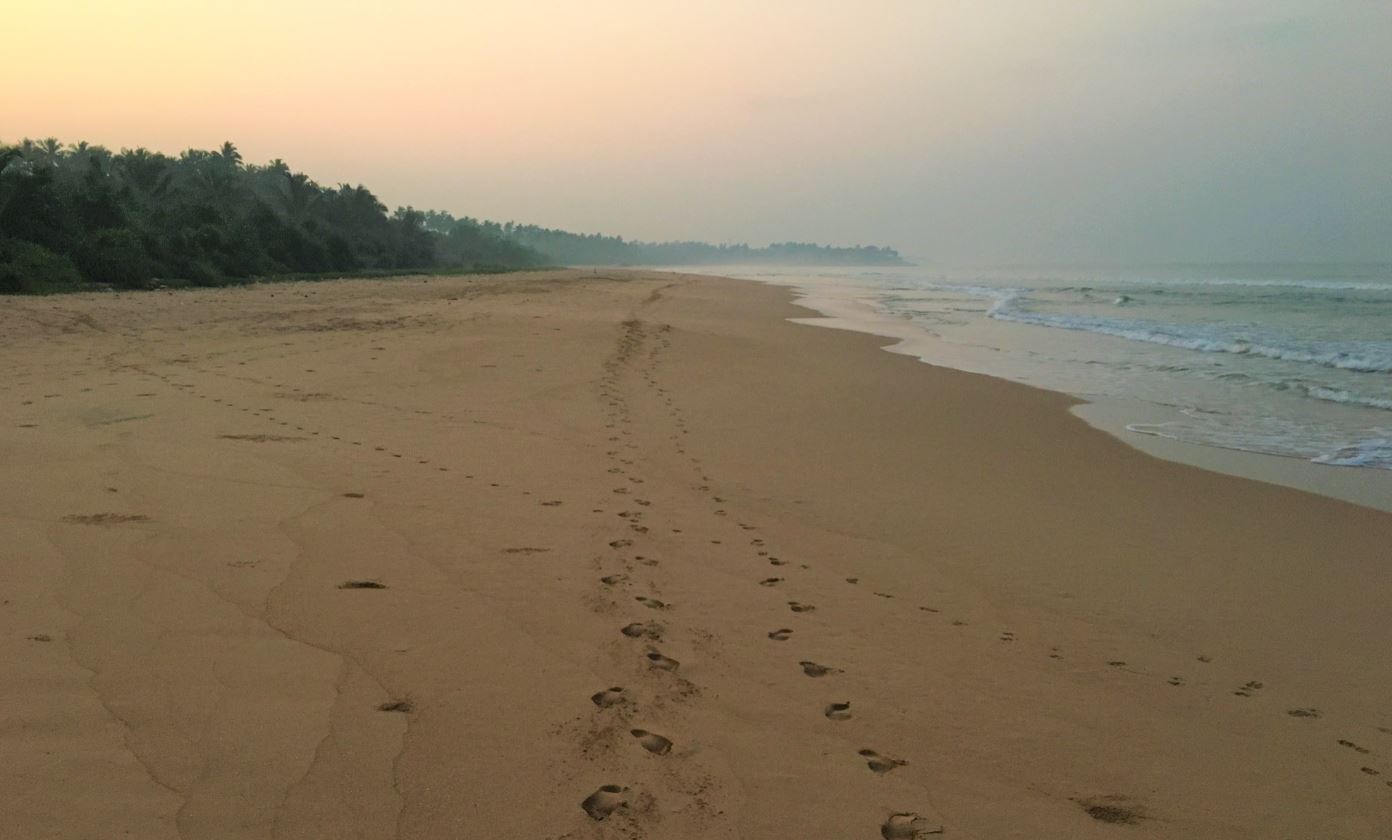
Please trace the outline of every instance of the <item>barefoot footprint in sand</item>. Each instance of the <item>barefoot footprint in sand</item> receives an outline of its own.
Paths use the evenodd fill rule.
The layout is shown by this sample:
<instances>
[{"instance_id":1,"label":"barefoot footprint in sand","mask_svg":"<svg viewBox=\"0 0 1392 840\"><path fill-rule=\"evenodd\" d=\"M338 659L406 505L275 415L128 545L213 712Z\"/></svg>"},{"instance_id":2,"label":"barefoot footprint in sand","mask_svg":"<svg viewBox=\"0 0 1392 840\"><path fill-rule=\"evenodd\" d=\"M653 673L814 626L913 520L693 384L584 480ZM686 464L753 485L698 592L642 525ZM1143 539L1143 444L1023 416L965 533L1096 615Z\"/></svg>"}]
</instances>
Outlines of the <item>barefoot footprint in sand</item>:
<instances>
[{"instance_id":1,"label":"barefoot footprint in sand","mask_svg":"<svg viewBox=\"0 0 1392 840\"><path fill-rule=\"evenodd\" d=\"M606 708L626 702L625 689L622 687L612 687L593 694L590 699L593 703L600 708Z\"/></svg>"},{"instance_id":2,"label":"barefoot footprint in sand","mask_svg":"<svg viewBox=\"0 0 1392 840\"><path fill-rule=\"evenodd\" d=\"M669 671L674 671L678 668L680 663L676 660L666 656L655 650L652 650L645 654L652 667L662 670Z\"/></svg>"},{"instance_id":3,"label":"barefoot footprint in sand","mask_svg":"<svg viewBox=\"0 0 1392 840\"><path fill-rule=\"evenodd\" d=\"M666 755L672 748L673 742L666 737L641 729L635 729L630 730L631 735L639 740L640 745L647 751L656 755Z\"/></svg>"},{"instance_id":4,"label":"barefoot footprint in sand","mask_svg":"<svg viewBox=\"0 0 1392 840\"><path fill-rule=\"evenodd\" d=\"M602 786L583 801L581 807L589 817L597 821L601 821L608 817L616 810L627 804L624 795L626 789L620 786L611 784Z\"/></svg>"},{"instance_id":5,"label":"barefoot footprint in sand","mask_svg":"<svg viewBox=\"0 0 1392 840\"><path fill-rule=\"evenodd\" d=\"M909 812L892 814L881 826L881 835L884 840L913 840L931 835L939 835L944 833L943 826L931 823L926 819L915 813Z\"/></svg>"},{"instance_id":6,"label":"barefoot footprint in sand","mask_svg":"<svg viewBox=\"0 0 1392 840\"><path fill-rule=\"evenodd\" d=\"M861 749L857 753L867 760L867 767L877 774L884 774L908 763L902 760L882 755L871 749Z\"/></svg>"},{"instance_id":7,"label":"barefoot footprint in sand","mask_svg":"<svg viewBox=\"0 0 1392 840\"><path fill-rule=\"evenodd\" d=\"M824 710L824 716L831 720L840 721L850 719L852 716L850 709L851 705L849 701L844 702L834 702L827 705Z\"/></svg>"},{"instance_id":8,"label":"barefoot footprint in sand","mask_svg":"<svg viewBox=\"0 0 1392 840\"><path fill-rule=\"evenodd\" d=\"M842 673L841 669L823 665L810 661L802 661L798 663L802 667L804 674L810 677L822 677L831 674Z\"/></svg>"},{"instance_id":9,"label":"barefoot footprint in sand","mask_svg":"<svg viewBox=\"0 0 1392 840\"><path fill-rule=\"evenodd\" d=\"M633 622L621 628L621 633L631 638L648 638L654 640L661 640L664 627L656 622Z\"/></svg>"}]
</instances>

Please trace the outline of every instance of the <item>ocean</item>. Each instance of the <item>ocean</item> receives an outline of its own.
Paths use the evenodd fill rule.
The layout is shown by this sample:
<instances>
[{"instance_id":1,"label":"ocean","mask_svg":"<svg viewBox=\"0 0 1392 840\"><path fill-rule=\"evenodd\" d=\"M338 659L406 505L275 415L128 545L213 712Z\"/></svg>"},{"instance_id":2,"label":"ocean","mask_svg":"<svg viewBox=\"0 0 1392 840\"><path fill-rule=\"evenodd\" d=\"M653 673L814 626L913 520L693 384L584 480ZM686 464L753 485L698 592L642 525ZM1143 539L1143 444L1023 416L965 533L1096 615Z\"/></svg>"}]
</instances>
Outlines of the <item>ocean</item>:
<instances>
[{"instance_id":1,"label":"ocean","mask_svg":"<svg viewBox=\"0 0 1392 840\"><path fill-rule=\"evenodd\" d=\"M902 339L895 351L912 353L924 361L1001 377L1075 395L1087 401L1125 406L1123 423L1115 432L1124 439L1150 436L1188 444L1299 460L1331 469L1392 471L1392 265L1251 265L1089 269L790 268L748 267L721 273L794 287L802 303L835 320L835 325Z\"/></svg>"}]
</instances>

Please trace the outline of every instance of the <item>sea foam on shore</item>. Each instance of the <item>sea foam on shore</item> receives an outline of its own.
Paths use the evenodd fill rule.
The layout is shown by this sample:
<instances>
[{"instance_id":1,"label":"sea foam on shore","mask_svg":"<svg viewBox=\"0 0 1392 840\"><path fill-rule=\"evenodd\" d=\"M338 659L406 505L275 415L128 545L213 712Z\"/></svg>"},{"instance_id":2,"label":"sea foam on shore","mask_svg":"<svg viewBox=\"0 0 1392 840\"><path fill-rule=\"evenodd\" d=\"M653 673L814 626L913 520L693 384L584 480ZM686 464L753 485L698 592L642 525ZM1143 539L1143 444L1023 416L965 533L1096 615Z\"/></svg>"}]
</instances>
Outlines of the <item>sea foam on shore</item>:
<instances>
[{"instance_id":1,"label":"sea foam on shore","mask_svg":"<svg viewBox=\"0 0 1392 840\"><path fill-rule=\"evenodd\" d=\"M1392 345L1385 316L1392 304L1392 266L1252 266L1065 270L807 269L752 268L728 274L797 288L804 304L840 320L839 326L901 338L900 352L912 352L924 361L997 376L1079 396L1087 401L1122 400L1134 411L1115 431L1158 437L1193 445L1304 460L1312 464L1392 472Z\"/></svg>"}]
</instances>

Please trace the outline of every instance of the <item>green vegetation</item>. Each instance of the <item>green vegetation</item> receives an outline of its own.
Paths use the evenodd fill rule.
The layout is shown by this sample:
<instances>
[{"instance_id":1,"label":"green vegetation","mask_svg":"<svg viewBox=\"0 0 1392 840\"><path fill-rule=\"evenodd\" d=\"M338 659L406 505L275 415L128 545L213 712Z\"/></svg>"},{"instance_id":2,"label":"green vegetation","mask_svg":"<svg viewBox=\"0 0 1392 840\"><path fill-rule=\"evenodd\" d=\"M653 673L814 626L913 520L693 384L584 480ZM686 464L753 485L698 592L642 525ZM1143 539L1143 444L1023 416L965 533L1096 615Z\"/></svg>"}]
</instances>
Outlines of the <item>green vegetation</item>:
<instances>
[{"instance_id":1,"label":"green vegetation","mask_svg":"<svg viewBox=\"0 0 1392 840\"><path fill-rule=\"evenodd\" d=\"M573 265L739 263L902 264L896 252L885 248L833 248L793 243L756 248L695 243L638 243L619 238L476 220L406 207L391 212L363 185L324 187L277 159L263 166L246 164L232 142L215 151L189 150L175 157L142 148L117 152L84 143L68 146L50 139L0 147L0 293L44 293L94 287L147 288L156 285L220 285L264 277L370 275L514 269L559 264Z\"/></svg>"},{"instance_id":2,"label":"green vegetation","mask_svg":"<svg viewBox=\"0 0 1392 840\"><path fill-rule=\"evenodd\" d=\"M503 224L466 218L457 220L448 214L426 211L425 227L441 232L458 231L461 226L469 226L487 235L498 236L543 254L552 262L567 265L637 265L660 266L718 264L730 265L767 264L803 265L906 265L895 249L871 246L832 247L806 243L776 243L759 249L744 244L720 245L691 241L655 243L627 241L621 237L598 234L579 234L531 225Z\"/></svg>"}]
</instances>

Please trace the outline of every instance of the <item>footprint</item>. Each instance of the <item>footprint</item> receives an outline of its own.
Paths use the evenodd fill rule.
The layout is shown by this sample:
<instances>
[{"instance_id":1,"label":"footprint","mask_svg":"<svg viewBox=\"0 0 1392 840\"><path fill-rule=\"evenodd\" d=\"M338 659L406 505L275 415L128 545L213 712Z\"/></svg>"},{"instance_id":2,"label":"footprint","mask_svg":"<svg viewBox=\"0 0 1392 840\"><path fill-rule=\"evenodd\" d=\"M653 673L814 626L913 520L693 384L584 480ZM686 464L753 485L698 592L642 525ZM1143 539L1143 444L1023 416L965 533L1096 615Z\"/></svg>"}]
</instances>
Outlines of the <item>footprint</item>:
<instances>
[{"instance_id":1,"label":"footprint","mask_svg":"<svg viewBox=\"0 0 1392 840\"><path fill-rule=\"evenodd\" d=\"M616 810L626 805L626 801L624 797L625 789L617 785L608 784L602 786L581 802L581 806L588 816L597 821L601 821L608 817Z\"/></svg>"},{"instance_id":2,"label":"footprint","mask_svg":"<svg viewBox=\"0 0 1392 840\"><path fill-rule=\"evenodd\" d=\"M1108 796L1099 799L1078 801L1078 803L1088 815L1097 821L1114 824L1136 824L1146 817L1141 809L1128 805L1124 797Z\"/></svg>"},{"instance_id":3,"label":"footprint","mask_svg":"<svg viewBox=\"0 0 1392 840\"><path fill-rule=\"evenodd\" d=\"M375 589L379 590L388 588L387 586L375 580L349 580L339 585L338 589Z\"/></svg>"},{"instance_id":4,"label":"footprint","mask_svg":"<svg viewBox=\"0 0 1392 840\"><path fill-rule=\"evenodd\" d=\"M647 653L646 657L653 667L667 671L674 671L678 668L680 663L676 660L666 656L654 650Z\"/></svg>"},{"instance_id":5,"label":"footprint","mask_svg":"<svg viewBox=\"0 0 1392 840\"><path fill-rule=\"evenodd\" d=\"M612 574L601 577L600 581L606 585L613 585L624 582L628 579L628 575L620 573L621 574Z\"/></svg>"},{"instance_id":6,"label":"footprint","mask_svg":"<svg viewBox=\"0 0 1392 840\"><path fill-rule=\"evenodd\" d=\"M1292 709L1287 712L1289 716L1300 718L1319 718L1320 714L1317 709L1309 707L1303 707L1301 708Z\"/></svg>"},{"instance_id":7,"label":"footprint","mask_svg":"<svg viewBox=\"0 0 1392 840\"><path fill-rule=\"evenodd\" d=\"M759 585L767 587L772 587L783 581L784 579L780 577L770 577L760 581Z\"/></svg>"},{"instance_id":8,"label":"footprint","mask_svg":"<svg viewBox=\"0 0 1392 840\"><path fill-rule=\"evenodd\" d=\"M902 760L884 756L871 749L861 749L857 753L866 759L868 768L878 774L884 774L908 763Z\"/></svg>"},{"instance_id":9,"label":"footprint","mask_svg":"<svg viewBox=\"0 0 1392 840\"><path fill-rule=\"evenodd\" d=\"M884 840L913 840L931 835L940 835L944 833L944 827L940 825L935 825L928 820L913 812L902 812L891 815L881 826L881 835Z\"/></svg>"},{"instance_id":10,"label":"footprint","mask_svg":"<svg viewBox=\"0 0 1392 840\"><path fill-rule=\"evenodd\" d=\"M641 746L651 753L658 755L666 755L672 748L673 742L666 737L640 729L631 729L631 735L638 739Z\"/></svg>"},{"instance_id":11,"label":"footprint","mask_svg":"<svg viewBox=\"0 0 1392 840\"><path fill-rule=\"evenodd\" d=\"M822 677L831 674L843 673L841 669L823 665L810 661L802 661L798 663L802 668L805 674L810 677Z\"/></svg>"},{"instance_id":12,"label":"footprint","mask_svg":"<svg viewBox=\"0 0 1392 840\"><path fill-rule=\"evenodd\" d=\"M850 719L852 716L850 709L851 705L849 701L844 702L834 702L827 705L824 710L824 716L832 720L840 721Z\"/></svg>"},{"instance_id":13,"label":"footprint","mask_svg":"<svg viewBox=\"0 0 1392 840\"><path fill-rule=\"evenodd\" d=\"M1344 739L1340 739L1336 742L1342 746L1352 749L1361 754L1369 754L1371 750Z\"/></svg>"},{"instance_id":14,"label":"footprint","mask_svg":"<svg viewBox=\"0 0 1392 840\"><path fill-rule=\"evenodd\" d=\"M616 549L628 547L632 545L632 540L626 539L617 539L609 543L609 546Z\"/></svg>"},{"instance_id":15,"label":"footprint","mask_svg":"<svg viewBox=\"0 0 1392 840\"><path fill-rule=\"evenodd\" d=\"M359 492L346 492L342 494L343 497L348 498L359 499L364 498L364 494Z\"/></svg>"},{"instance_id":16,"label":"footprint","mask_svg":"<svg viewBox=\"0 0 1392 840\"><path fill-rule=\"evenodd\" d=\"M636 596L635 599L638 602L651 609L667 609L670 605L660 600L644 596Z\"/></svg>"},{"instance_id":17,"label":"footprint","mask_svg":"<svg viewBox=\"0 0 1392 840\"><path fill-rule=\"evenodd\" d=\"M661 640L663 631L663 626L654 622L633 622L620 629L623 634L631 638L648 638L654 640Z\"/></svg>"},{"instance_id":18,"label":"footprint","mask_svg":"<svg viewBox=\"0 0 1392 840\"><path fill-rule=\"evenodd\" d=\"M858 577L848 577L844 580L850 584L856 584L860 581Z\"/></svg>"},{"instance_id":19,"label":"footprint","mask_svg":"<svg viewBox=\"0 0 1392 840\"><path fill-rule=\"evenodd\" d=\"M408 698L403 698L385 702L376 706L379 711L387 712L410 713L414 708L414 703Z\"/></svg>"},{"instance_id":20,"label":"footprint","mask_svg":"<svg viewBox=\"0 0 1392 840\"><path fill-rule=\"evenodd\" d=\"M791 610L796 613L804 613L813 611L816 609L814 605L806 604L794 601L790 601L788 604Z\"/></svg>"},{"instance_id":21,"label":"footprint","mask_svg":"<svg viewBox=\"0 0 1392 840\"><path fill-rule=\"evenodd\" d=\"M622 703L626 702L625 688L620 687L612 687L593 694L590 699L597 706L601 708L607 708Z\"/></svg>"},{"instance_id":22,"label":"footprint","mask_svg":"<svg viewBox=\"0 0 1392 840\"><path fill-rule=\"evenodd\" d=\"M767 633L769 639L780 641L784 641L788 639L794 631L791 629L783 628Z\"/></svg>"},{"instance_id":23,"label":"footprint","mask_svg":"<svg viewBox=\"0 0 1392 840\"><path fill-rule=\"evenodd\" d=\"M1259 681L1249 681L1232 693L1236 696L1249 697L1255 692L1263 687L1263 683Z\"/></svg>"},{"instance_id":24,"label":"footprint","mask_svg":"<svg viewBox=\"0 0 1392 840\"><path fill-rule=\"evenodd\" d=\"M63 521L68 523L97 525L118 524L150 521L149 516L137 514L100 513L87 515L81 514L73 514L62 517Z\"/></svg>"},{"instance_id":25,"label":"footprint","mask_svg":"<svg viewBox=\"0 0 1392 840\"><path fill-rule=\"evenodd\" d=\"M1168 685L1180 687L1185 686L1185 682L1183 678L1179 676L1172 676L1167 681Z\"/></svg>"}]
</instances>

